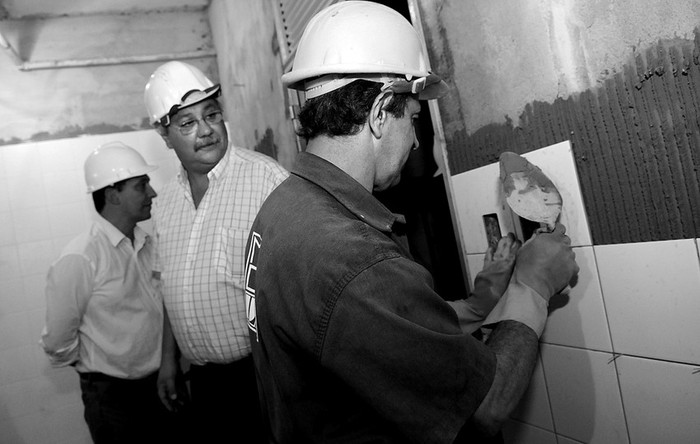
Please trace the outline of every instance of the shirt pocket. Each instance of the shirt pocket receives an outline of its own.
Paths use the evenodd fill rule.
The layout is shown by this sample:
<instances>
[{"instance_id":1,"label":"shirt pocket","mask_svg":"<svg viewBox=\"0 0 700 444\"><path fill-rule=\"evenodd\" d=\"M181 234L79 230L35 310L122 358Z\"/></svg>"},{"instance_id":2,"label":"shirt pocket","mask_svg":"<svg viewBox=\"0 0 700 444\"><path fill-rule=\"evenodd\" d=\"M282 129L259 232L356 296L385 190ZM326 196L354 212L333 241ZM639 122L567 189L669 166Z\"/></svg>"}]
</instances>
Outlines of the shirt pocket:
<instances>
[{"instance_id":1,"label":"shirt pocket","mask_svg":"<svg viewBox=\"0 0 700 444\"><path fill-rule=\"evenodd\" d=\"M220 253L219 251L217 268L224 272L227 280L232 280L237 286L241 284L243 279L245 251L249 230L233 228L223 228L221 232Z\"/></svg>"}]
</instances>

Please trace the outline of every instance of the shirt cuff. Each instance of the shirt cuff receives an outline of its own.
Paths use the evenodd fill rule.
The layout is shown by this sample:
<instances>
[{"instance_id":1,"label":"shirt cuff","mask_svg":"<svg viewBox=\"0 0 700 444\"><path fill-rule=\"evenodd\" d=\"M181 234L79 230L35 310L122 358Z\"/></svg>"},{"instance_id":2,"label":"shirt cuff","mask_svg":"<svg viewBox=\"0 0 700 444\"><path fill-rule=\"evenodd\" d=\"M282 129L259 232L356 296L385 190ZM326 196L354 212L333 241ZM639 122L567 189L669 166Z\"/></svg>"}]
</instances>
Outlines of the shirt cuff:
<instances>
[{"instance_id":1,"label":"shirt cuff","mask_svg":"<svg viewBox=\"0 0 700 444\"><path fill-rule=\"evenodd\" d=\"M483 327L491 327L492 325L505 320L513 320L524 324L529 327L540 337L544 329L548 313L547 309L548 305L547 301L534 290L528 286L512 280L502 297L488 316L483 323Z\"/></svg>"}]
</instances>

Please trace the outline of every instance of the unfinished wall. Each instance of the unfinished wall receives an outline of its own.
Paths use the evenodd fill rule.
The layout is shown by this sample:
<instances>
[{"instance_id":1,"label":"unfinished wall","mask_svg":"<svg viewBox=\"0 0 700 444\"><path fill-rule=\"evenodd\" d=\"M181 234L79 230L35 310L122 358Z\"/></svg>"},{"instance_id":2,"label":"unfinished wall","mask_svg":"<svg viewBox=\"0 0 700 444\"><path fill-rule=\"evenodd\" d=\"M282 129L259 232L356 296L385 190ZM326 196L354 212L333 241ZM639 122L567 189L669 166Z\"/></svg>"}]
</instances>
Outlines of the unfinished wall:
<instances>
[{"instance_id":1,"label":"unfinished wall","mask_svg":"<svg viewBox=\"0 0 700 444\"><path fill-rule=\"evenodd\" d=\"M440 101L451 173L455 174L493 162L500 152L508 150L522 153L565 140L572 141L594 243L603 244L690 238L700 236L700 128L697 117L700 112L700 75L694 29L700 21L700 3L692 1L529 1L512 3L472 2L468 8L452 2L420 1L434 71L445 75L454 92Z\"/></svg>"},{"instance_id":2,"label":"unfinished wall","mask_svg":"<svg viewBox=\"0 0 700 444\"><path fill-rule=\"evenodd\" d=\"M285 93L280 80L282 73L280 53L277 43L271 1L247 0L226 1L222 0L213 0L208 11L215 45L217 49L219 72L223 90L224 103L230 125L230 138L241 146L267 154L277 159L283 166L290 168L297 150L292 124L286 115Z\"/></svg>"},{"instance_id":3,"label":"unfinished wall","mask_svg":"<svg viewBox=\"0 0 700 444\"><path fill-rule=\"evenodd\" d=\"M24 17L0 21L0 28L22 61L31 66L39 62L60 62L111 58L124 60L114 65L22 70L8 51L0 51L0 76L3 86L0 90L0 145L17 143L149 128L143 103L143 88L151 72L166 60L147 63L131 63L134 58L151 55L171 56L175 58L184 53L212 54L208 57L189 60L216 78L216 64L206 10L191 10L50 17Z\"/></svg>"}]
</instances>

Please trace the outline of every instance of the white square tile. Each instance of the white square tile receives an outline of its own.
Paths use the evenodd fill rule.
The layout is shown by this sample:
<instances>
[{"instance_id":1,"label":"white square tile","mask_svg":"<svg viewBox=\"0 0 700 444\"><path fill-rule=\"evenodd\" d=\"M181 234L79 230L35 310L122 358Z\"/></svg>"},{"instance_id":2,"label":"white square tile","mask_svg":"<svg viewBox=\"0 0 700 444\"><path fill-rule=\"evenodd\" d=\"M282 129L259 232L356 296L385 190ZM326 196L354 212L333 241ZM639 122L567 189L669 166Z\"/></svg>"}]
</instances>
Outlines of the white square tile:
<instances>
[{"instance_id":1,"label":"white square tile","mask_svg":"<svg viewBox=\"0 0 700 444\"><path fill-rule=\"evenodd\" d=\"M602 444L627 442L626 428L615 366L610 353L592 351L546 344L542 344L540 349L556 433L580 441L591 444Z\"/></svg>"},{"instance_id":2,"label":"white square tile","mask_svg":"<svg viewBox=\"0 0 700 444\"><path fill-rule=\"evenodd\" d=\"M45 274L54 259L52 248L53 244L51 240L25 243L18 246L18 251L22 276L41 274Z\"/></svg>"},{"instance_id":3,"label":"white square tile","mask_svg":"<svg viewBox=\"0 0 700 444\"><path fill-rule=\"evenodd\" d=\"M3 155L3 162L1 167L5 177L18 177L25 176L33 171L39 170L41 174L41 166L38 161L37 152L37 143L21 143L23 144L7 145L2 147Z\"/></svg>"},{"instance_id":4,"label":"white square tile","mask_svg":"<svg viewBox=\"0 0 700 444\"><path fill-rule=\"evenodd\" d=\"M553 423L551 411L551 407L549 402L542 363L539 356L529 386L518 406L511 416L511 418L549 431L553 431Z\"/></svg>"},{"instance_id":5,"label":"white square tile","mask_svg":"<svg viewBox=\"0 0 700 444\"><path fill-rule=\"evenodd\" d=\"M612 347L595 258L592 247L579 247L574 249L577 263L580 269L576 285L550 300L550 314L541 340L542 342L596 350L612 352Z\"/></svg>"},{"instance_id":6,"label":"white square tile","mask_svg":"<svg viewBox=\"0 0 700 444\"><path fill-rule=\"evenodd\" d=\"M47 206L19 209L13 212L15 232L16 239L18 244L24 244L24 243L51 239L51 231L50 220Z\"/></svg>"},{"instance_id":7,"label":"white square tile","mask_svg":"<svg viewBox=\"0 0 700 444\"><path fill-rule=\"evenodd\" d=\"M3 316L2 321L0 324L0 353L2 353L6 350L23 346L35 342L30 339L30 330L28 322L27 312L20 312Z\"/></svg>"},{"instance_id":8,"label":"white square tile","mask_svg":"<svg viewBox=\"0 0 700 444\"><path fill-rule=\"evenodd\" d=\"M46 425L47 411L40 410L32 413L4 421L0 421L0 436L2 436L3 443L10 444L41 444L54 443L51 432Z\"/></svg>"},{"instance_id":9,"label":"white square tile","mask_svg":"<svg viewBox=\"0 0 700 444\"><path fill-rule=\"evenodd\" d=\"M698 418L700 410L700 375L697 367L686 365L625 356L621 356L616 360L631 442L635 444L655 444L659 443L694 444L698 442L700 435L700 422Z\"/></svg>"},{"instance_id":10,"label":"white square tile","mask_svg":"<svg viewBox=\"0 0 700 444\"><path fill-rule=\"evenodd\" d=\"M10 211L0 211L0 246L14 244L16 243L16 238L14 226L14 219Z\"/></svg>"},{"instance_id":11,"label":"white square tile","mask_svg":"<svg viewBox=\"0 0 700 444\"><path fill-rule=\"evenodd\" d=\"M30 274L22 277L23 284L22 303L24 310L31 311L39 309L45 309L46 303L45 297L46 279L48 270L44 270L38 273Z\"/></svg>"},{"instance_id":12,"label":"white square tile","mask_svg":"<svg viewBox=\"0 0 700 444\"><path fill-rule=\"evenodd\" d=\"M4 175L0 175L0 212L11 212L10 195L10 191L8 179Z\"/></svg>"},{"instance_id":13,"label":"white square tile","mask_svg":"<svg viewBox=\"0 0 700 444\"><path fill-rule=\"evenodd\" d=\"M6 246L0 246L0 277L4 279L20 276L20 265L17 246L13 245Z\"/></svg>"},{"instance_id":14,"label":"white square tile","mask_svg":"<svg viewBox=\"0 0 700 444\"><path fill-rule=\"evenodd\" d=\"M87 198L88 194L86 190L86 185L82 170L72 170L68 171L49 172L43 178L47 201L47 205L54 205L81 202Z\"/></svg>"},{"instance_id":15,"label":"white square tile","mask_svg":"<svg viewBox=\"0 0 700 444\"><path fill-rule=\"evenodd\" d=\"M82 404L71 404L58 409L50 410L46 417L46 424L48 429L52 431L52 438L56 443L75 444L91 444L92 442L86 423L83 417L84 408Z\"/></svg>"},{"instance_id":16,"label":"white square tile","mask_svg":"<svg viewBox=\"0 0 700 444\"><path fill-rule=\"evenodd\" d=\"M485 253L488 247L488 242L483 220L483 215L496 214L502 235L513 230L512 226L511 213L501 196L499 177L499 164L495 163L456 175L451 177L451 186L454 197L454 204L457 215L458 226L467 254Z\"/></svg>"},{"instance_id":17,"label":"white square tile","mask_svg":"<svg viewBox=\"0 0 700 444\"><path fill-rule=\"evenodd\" d=\"M511 420L505 424L502 431L504 444L557 444L556 436L551 432L526 424L516 421Z\"/></svg>"},{"instance_id":18,"label":"white square tile","mask_svg":"<svg viewBox=\"0 0 700 444\"><path fill-rule=\"evenodd\" d=\"M0 411L0 421L15 418L35 412L39 410L41 406L38 395L38 387L35 381L31 380L25 380L11 384L0 385L0 397L3 407Z\"/></svg>"},{"instance_id":19,"label":"white square tile","mask_svg":"<svg viewBox=\"0 0 700 444\"><path fill-rule=\"evenodd\" d=\"M47 200L42 175L35 171L31 171L24 175L7 177L7 191L10 206L12 210L18 210L46 206Z\"/></svg>"},{"instance_id":20,"label":"white square tile","mask_svg":"<svg viewBox=\"0 0 700 444\"><path fill-rule=\"evenodd\" d=\"M68 139L60 139L41 142L37 143L36 150L42 170L46 173L51 173L73 171L82 171L83 162L78 162L75 156L74 141L73 137Z\"/></svg>"},{"instance_id":21,"label":"white square tile","mask_svg":"<svg viewBox=\"0 0 700 444\"><path fill-rule=\"evenodd\" d=\"M3 276L0 279L0 301L0 319L3 319L6 315L15 314L26 310L26 307L24 303L24 297L23 280L17 275L11 276Z\"/></svg>"},{"instance_id":22,"label":"white square tile","mask_svg":"<svg viewBox=\"0 0 700 444\"><path fill-rule=\"evenodd\" d=\"M700 364L700 323L697 318L700 311L700 264L698 260L697 246L694 239L683 240L599 246L594 247L611 334L614 351L618 353L696 364Z\"/></svg>"},{"instance_id":23,"label":"white square tile","mask_svg":"<svg viewBox=\"0 0 700 444\"><path fill-rule=\"evenodd\" d=\"M85 210L85 206L82 201L75 203L69 203L58 205L52 205L48 207L52 237L55 238L65 236L76 236L89 228L90 224L89 216Z\"/></svg>"},{"instance_id":24,"label":"white square tile","mask_svg":"<svg viewBox=\"0 0 700 444\"><path fill-rule=\"evenodd\" d=\"M35 345L24 345L24 346L8 349L4 349L0 351L2 358L0 361L0 385L5 385L17 382L24 381L28 379L39 377L39 367L35 361L35 355L33 352L36 347Z\"/></svg>"},{"instance_id":25,"label":"white square tile","mask_svg":"<svg viewBox=\"0 0 700 444\"><path fill-rule=\"evenodd\" d=\"M521 230L515 221L517 217L511 211L502 195L499 176L500 172L498 162L475 169L451 177L451 187L458 223L458 230L462 238L466 252L470 254L485 252L488 246L486 232L483 220L483 215L496 214L502 236L510 232L521 234ZM559 143L522 155L536 165L552 180L559 190L564 202L560 222L565 225L573 246L590 246L592 243L572 150L569 141Z\"/></svg>"}]
</instances>

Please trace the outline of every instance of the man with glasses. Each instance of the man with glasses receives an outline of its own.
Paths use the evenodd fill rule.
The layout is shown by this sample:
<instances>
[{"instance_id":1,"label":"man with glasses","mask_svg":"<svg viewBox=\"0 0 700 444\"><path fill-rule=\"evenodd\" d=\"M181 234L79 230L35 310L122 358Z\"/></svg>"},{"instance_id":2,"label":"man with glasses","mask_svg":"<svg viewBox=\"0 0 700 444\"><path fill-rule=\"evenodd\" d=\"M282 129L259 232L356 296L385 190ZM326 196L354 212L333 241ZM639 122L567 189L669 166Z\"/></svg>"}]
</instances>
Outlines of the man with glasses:
<instances>
[{"instance_id":1,"label":"man with glasses","mask_svg":"<svg viewBox=\"0 0 700 444\"><path fill-rule=\"evenodd\" d=\"M178 410L186 399L187 394L177 389L176 378L179 373L178 352L189 362L191 410L197 422L196 426L204 443L230 441L237 432L242 442L258 442L251 434L259 430L258 398L248 335L242 272L246 240L254 217L268 194L287 177L287 172L272 159L260 153L230 146L221 106L217 99L221 90L196 67L175 60L162 65L153 72L145 88L144 98L150 120L169 148L173 149L181 163L179 174L162 191L154 211L154 219L161 265L166 313L164 324L163 356L159 379L159 394L169 409Z\"/></svg>"}]
</instances>

